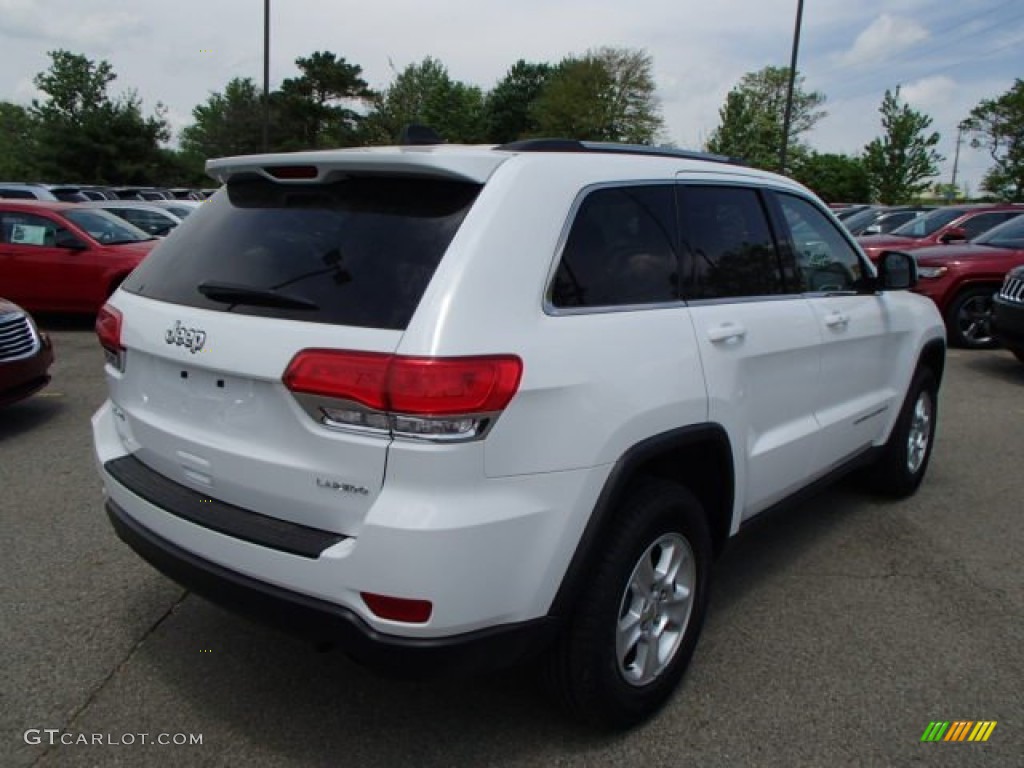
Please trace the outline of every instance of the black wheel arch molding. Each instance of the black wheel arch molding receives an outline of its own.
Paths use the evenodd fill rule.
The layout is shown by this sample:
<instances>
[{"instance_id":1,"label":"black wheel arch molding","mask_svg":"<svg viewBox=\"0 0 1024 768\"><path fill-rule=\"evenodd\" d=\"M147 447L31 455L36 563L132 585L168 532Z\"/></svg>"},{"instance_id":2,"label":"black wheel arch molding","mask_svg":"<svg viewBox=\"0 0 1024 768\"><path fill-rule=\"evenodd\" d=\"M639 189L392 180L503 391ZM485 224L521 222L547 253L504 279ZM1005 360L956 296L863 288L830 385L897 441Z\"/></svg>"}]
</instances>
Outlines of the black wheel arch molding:
<instances>
[{"instance_id":1,"label":"black wheel arch molding","mask_svg":"<svg viewBox=\"0 0 1024 768\"><path fill-rule=\"evenodd\" d=\"M570 614L595 559L600 556L602 544L619 505L634 479L647 472L681 482L704 506L713 538L716 556L730 536L735 496L735 471L731 444L727 431L722 425L710 422L675 428L645 439L628 448L615 463L607 477L549 610L548 616L566 616ZM691 488L681 468L678 474L671 473L672 458L687 453L700 456L719 472L715 477L704 471L704 488Z\"/></svg>"}]
</instances>

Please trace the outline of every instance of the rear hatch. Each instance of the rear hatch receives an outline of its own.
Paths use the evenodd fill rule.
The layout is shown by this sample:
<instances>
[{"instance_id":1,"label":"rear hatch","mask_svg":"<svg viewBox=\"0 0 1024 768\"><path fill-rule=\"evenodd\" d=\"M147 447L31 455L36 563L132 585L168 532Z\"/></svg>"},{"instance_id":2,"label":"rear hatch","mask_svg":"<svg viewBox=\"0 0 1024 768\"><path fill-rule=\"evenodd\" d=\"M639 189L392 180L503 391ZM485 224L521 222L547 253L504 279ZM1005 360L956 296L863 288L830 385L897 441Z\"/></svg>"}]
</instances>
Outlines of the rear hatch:
<instances>
[{"instance_id":1,"label":"rear hatch","mask_svg":"<svg viewBox=\"0 0 1024 768\"><path fill-rule=\"evenodd\" d=\"M287 389L281 379L298 352L308 349L339 349L360 352L393 353L436 268L481 188L482 180L316 168L314 178L282 181L235 167L225 188L197 210L127 279L112 303L123 316L121 344L125 349L123 373L110 375L116 423L128 450L156 472L212 498L292 522L354 536L383 485L389 439L385 436L328 428L312 407Z\"/></svg>"}]
</instances>

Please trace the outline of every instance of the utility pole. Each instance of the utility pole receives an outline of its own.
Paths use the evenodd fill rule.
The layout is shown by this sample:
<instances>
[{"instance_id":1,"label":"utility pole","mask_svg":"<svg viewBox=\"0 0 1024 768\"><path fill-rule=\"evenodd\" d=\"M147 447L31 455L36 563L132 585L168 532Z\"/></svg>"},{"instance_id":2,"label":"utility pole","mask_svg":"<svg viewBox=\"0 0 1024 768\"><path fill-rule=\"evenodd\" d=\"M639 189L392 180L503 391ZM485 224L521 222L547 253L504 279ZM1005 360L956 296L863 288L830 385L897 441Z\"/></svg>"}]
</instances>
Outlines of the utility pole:
<instances>
[{"instance_id":1,"label":"utility pole","mask_svg":"<svg viewBox=\"0 0 1024 768\"><path fill-rule=\"evenodd\" d=\"M269 91L270 51L270 0L264 0L264 47L263 84L263 114L262 137L262 149L264 153L268 152L269 140L269 124L270 114Z\"/></svg>"},{"instance_id":2,"label":"utility pole","mask_svg":"<svg viewBox=\"0 0 1024 768\"><path fill-rule=\"evenodd\" d=\"M779 173L785 173L789 135L792 113L793 99L797 69L797 63L802 22L803 0L798 0L797 12L793 38L787 95L782 137L782 143L779 155Z\"/></svg>"},{"instance_id":3,"label":"utility pole","mask_svg":"<svg viewBox=\"0 0 1024 768\"><path fill-rule=\"evenodd\" d=\"M961 121L958 125L958 132L957 136L951 186L955 192L957 189L957 180L958 164L963 132L967 127L966 121Z\"/></svg>"}]
</instances>

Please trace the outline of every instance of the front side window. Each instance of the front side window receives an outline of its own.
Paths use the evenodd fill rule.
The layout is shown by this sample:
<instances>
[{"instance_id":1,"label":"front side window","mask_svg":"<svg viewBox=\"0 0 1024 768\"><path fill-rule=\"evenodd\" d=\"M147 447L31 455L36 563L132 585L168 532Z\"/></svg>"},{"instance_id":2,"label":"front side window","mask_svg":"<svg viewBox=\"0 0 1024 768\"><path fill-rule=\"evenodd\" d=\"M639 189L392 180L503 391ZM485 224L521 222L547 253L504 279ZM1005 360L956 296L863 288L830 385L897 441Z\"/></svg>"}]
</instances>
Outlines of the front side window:
<instances>
[{"instance_id":1,"label":"front side window","mask_svg":"<svg viewBox=\"0 0 1024 768\"><path fill-rule=\"evenodd\" d=\"M106 244L122 244L139 242L152 239L149 235L128 223L111 214L100 210L75 209L63 211L62 215L87 233L97 241Z\"/></svg>"},{"instance_id":2,"label":"front side window","mask_svg":"<svg viewBox=\"0 0 1024 768\"><path fill-rule=\"evenodd\" d=\"M863 266L855 250L821 211L803 199L788 194L776 194L790 233L796 260L796 273L801 291L816 292L838 292L855 290L857 281L863 276Z\"/></svg>"},{"instance_id":3,"label":"front side window","mask_svg":"<svg viewBox=\"0 0 1024 768\"><path fill-rule=\"evenodd\" d=\"M615 306L661 303L678 300L678 266L676 245L674 187L670 184L602 188L589 193L580 206L573 221L552 286L551 304L560 308Z\"/></svg>"},{"instance_id":4,"label":"front side window","mask_svg":"<svg viewBox=\"0 0 1024 768\"><path fill-rule=\"evenodd\" d=\"M961 208L940 208L916 218L893 230L892 235L909 237L917 239L928 237L964 214L968 210Z\"/></svg>"},{"instance_id":5,"label":"front side window","mask_svg":"<svg viewBox=\"0 0 1024 768\"><path fill-rule=\"evenodd\" d=\"M707 187L686 185L681 188L679 219L684 262L683 275L684 294L687 299L707 299L763 296L783 293L784 288L776 246L760 196L756 190L738 187Z\"/></svg>"}]
</instances>

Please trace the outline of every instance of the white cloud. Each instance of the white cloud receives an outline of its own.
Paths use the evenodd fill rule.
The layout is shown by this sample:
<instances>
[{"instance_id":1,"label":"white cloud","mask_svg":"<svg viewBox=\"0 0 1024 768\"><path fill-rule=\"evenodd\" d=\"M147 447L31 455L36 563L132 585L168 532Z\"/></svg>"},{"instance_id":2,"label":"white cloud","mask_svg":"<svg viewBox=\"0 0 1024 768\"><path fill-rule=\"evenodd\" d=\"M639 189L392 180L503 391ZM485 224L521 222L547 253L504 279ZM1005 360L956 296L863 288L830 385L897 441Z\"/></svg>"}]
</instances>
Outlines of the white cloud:
<instances>
[{"instance_id":1,"label":"white cloud","mask_svg":"<svg viewBox=\"0 0 1024 768\"><path fill-rule=\"evenodd\" d=\"M911 19L896 17L883 13L858 35L851 48L839 57L840 63L850 66L879 62L928 38L929 34L925 28Z\"/></svg>"},{"instance_id":2,"label":"white cloud","mask_svg":"<svg viewBox=\"0 0 1024 768\"><path fill-rule=\"evenodd\" d=\"M83 47L102 52L111 50L114 46L134 39L147 29L141 14L127 11L96 12L85 3L61 8L59 12L44 0L0 0L0 36L44 41L49 44L66 48Z\"/></svg>"},{"instance_id":3,"label":"white cloud","mask_svg":"<svg viewBox=\"0 0 1024 768\"><path fill-rule=\"evenodd\" d=\"M944 108L954 97L957 91L958 85L953 79L947 76L931 76L902 86L900 90L900 97L914 108L923 111L939 108Z\"/></svg>"}]
</instances>

